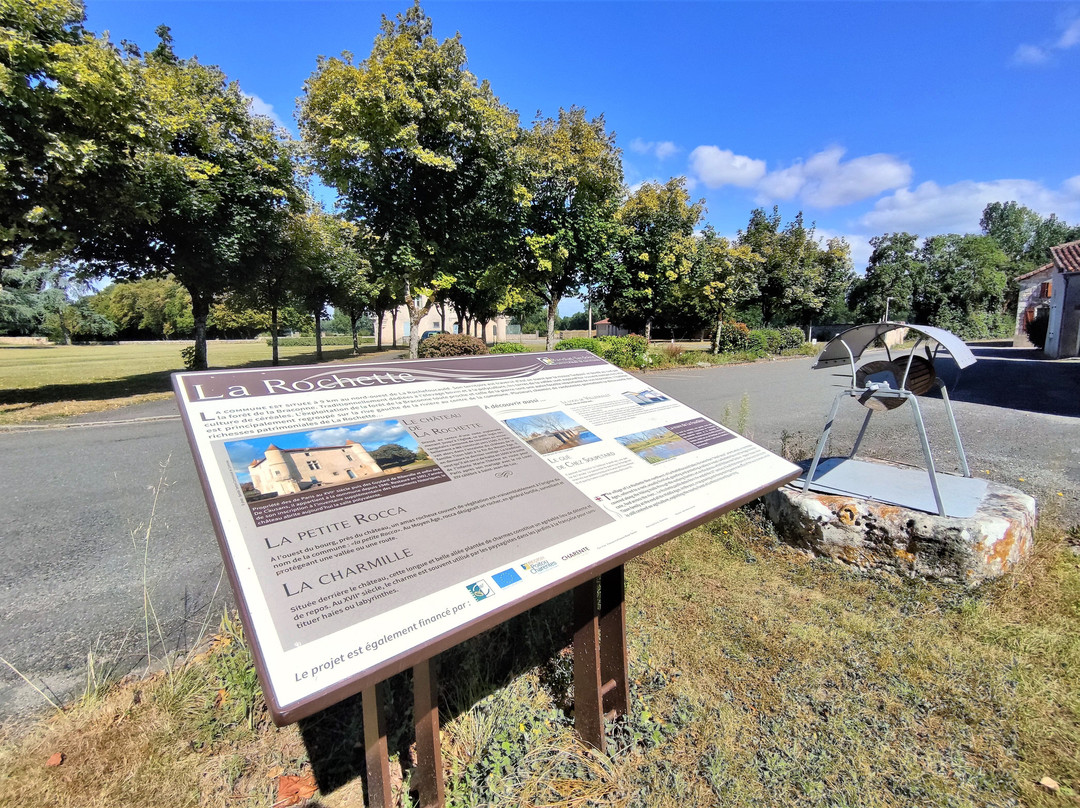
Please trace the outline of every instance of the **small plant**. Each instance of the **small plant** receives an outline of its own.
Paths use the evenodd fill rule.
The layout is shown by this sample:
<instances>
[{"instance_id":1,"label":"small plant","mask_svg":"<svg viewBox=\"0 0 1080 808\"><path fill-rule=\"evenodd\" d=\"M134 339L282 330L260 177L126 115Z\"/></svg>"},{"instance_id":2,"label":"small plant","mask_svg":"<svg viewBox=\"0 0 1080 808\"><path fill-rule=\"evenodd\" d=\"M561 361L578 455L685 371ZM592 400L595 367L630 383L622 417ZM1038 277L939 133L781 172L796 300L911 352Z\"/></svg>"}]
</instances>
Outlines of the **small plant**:
<instances>
[{"instance_id":1,"label":"small plant","mask_svg":"<svg viewBox=\"0 0 1080 808\"><path fill-rule=\"evenodd\" d=\"M493 345L489 349L489 354L499 354L522 353L528 352L528 348L521 343L504 342Z\"/></svg>"},{"instance_id":2,"label":"small plant","mask_svg":"<svg viewBox=\"0 0 1080 808\"><path fill-rule=\"evenodd\" d=\"M483 341L478 338L463 334L438 334L421 342L418 351L418 358L434 358L489 354L489 350Z\"/></svg>"},{"instance_id":3,"label":"small plant","mask_svg":"<svg viewBox=\"0 0 1080 808\"><path fill-rule=\"evenodd\" d=\"M194 368L196 350L194 345L181 349L181 356L185 369L190 370Z\"/></svg>"}]
</instances>

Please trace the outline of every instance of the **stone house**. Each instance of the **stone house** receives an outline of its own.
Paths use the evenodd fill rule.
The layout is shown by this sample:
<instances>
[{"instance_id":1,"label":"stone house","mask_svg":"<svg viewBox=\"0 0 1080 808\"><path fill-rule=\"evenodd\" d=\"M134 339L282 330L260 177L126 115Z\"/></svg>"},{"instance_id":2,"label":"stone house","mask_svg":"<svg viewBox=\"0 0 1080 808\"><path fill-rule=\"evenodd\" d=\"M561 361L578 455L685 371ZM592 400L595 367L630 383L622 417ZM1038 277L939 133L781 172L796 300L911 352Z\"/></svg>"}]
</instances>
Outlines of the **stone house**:
<instances>
[{"instance_id":1,"label":"stone house","mask_svg":"<svg viewBox=\"0 0 1080 808\"><path fill-rule=\"evenodd\" d=\"M1044 353L1051 359L1080 356L1080 240L1051 247L1053 267L1050 282L1049 320Z\"/></svg>"},{"instance_id":2,"label":"stone house","mask_svg":"<svg viewBox=\"0 0 1080 808\"><path fill-rule=\"evenodd\" d=\"M1015 331L1013 341L1014 347L1031 347L1027 335L1027 326L1040 314L1049 312L1051 295L1052 279L1054 266L1052 262L1016 278L1019 289Z\"/></svg>"},{"instance_id":3,"label":"stone house","mask_svg":"<svg viewBox=\"0 0 1080 808\"><path fill-rule=\"evenodd\" d=\"M272 494L284 495L297 493L314 485L333 485L381 475L385 473L363 446L350 440L344 446L315 447L292 449L281 449L272 444L267 447L263 458L252 461L248 468L254 488L263 495Z\"/></svg>"}]
</instances>

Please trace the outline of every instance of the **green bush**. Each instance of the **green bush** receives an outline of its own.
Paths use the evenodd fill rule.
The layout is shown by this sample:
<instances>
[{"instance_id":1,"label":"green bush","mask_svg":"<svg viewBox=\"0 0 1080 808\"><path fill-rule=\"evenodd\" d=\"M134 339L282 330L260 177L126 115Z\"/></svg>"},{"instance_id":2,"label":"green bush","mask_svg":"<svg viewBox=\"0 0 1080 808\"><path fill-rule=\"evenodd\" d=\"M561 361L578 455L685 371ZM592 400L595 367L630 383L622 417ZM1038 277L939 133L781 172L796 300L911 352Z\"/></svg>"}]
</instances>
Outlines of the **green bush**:
<instances>
[{"instance_id":1,"label":"green bush","mask_svg":"<svg viewBox=\"0 0 1080 808\"><path fill-rule=\"evenodd\" d=\"M422 341L418 347L418 358L432 358L477 355L484 355L490 353L484 342L478 338L463 334L438 334Z\"/></svg>"},{"instance_id":2,"label":"green bush","mask_svg":"<svg viewBox=\"0 0 1080 808\"><path fill-rule=\"evenodd\" d=\"M194 345L181 348L181 356L185 369L191 370L194 366L196 349Z\"/></svg>"},{"instance_id":3,"label":"green bush","mask_svg":"<svg viewBox=\"0 0 1080 808\"><path fill-rule=\"evenodd\" d=\"M630 368L639 368L649 363L647 352L648 345L643 337L634 335L623 337L608 336L595 338L580 337L560 341L555 346L555 350L587 350L619 367Z\"/></svg>"},{"instance_id":4,"label":"green bush","mask_svg":"<svg viewBox=\"0 0 1080 808\"><path fill-rule=\"evenodd\" d=\"M519 343L504 342L495 344L489 348L489 353L494 354L525 353L529 351L526 347Z\"/></svg>"},{"instance_id":5,"label":"green bush","mask_svg":"<svg viewBox=\"0 0 1080 808\"><path fill-rule=\"evenodd\" d=\"M753 330L748 332L745 342L745 346L742 350L751 354L762 356L769 354L769 335L767 330Z\"/></svg>"},{"instance_id":6,"label":"green bush","mask_svg":"<svg viewBox=\"0 0 1080 808\"><path fill-rule=\"evenodd\" d=\"M719 353L727 353L746 350L750 331L746 324L739 322L724 322L721 330L719 348Z\"/></svg>"},{"instance_id":7,"label":"green bush","mask_svg":"<svg viewBox=\"0 0 1080 808\"><path fill-rule=\"evenodd\" d=\"M1026 331L1028 338L1035 347L1041 350L1045 348L1046 337L1048 329L1049 317L1048 313L1044 312L1040 312L1031 322L1026 325Z\"/></svg>"},{"instance_id":8,"label":"green bush","mask_svg":"<svg viewBox=\"0 0 1080 808\"><path fill-rule=\"evenodd\" d=\"M800 348L806 340L805 334L801 328L797 326L790 326L781 330L781 351L790 350L794 350Z\"/></svg>"}]
</instances>

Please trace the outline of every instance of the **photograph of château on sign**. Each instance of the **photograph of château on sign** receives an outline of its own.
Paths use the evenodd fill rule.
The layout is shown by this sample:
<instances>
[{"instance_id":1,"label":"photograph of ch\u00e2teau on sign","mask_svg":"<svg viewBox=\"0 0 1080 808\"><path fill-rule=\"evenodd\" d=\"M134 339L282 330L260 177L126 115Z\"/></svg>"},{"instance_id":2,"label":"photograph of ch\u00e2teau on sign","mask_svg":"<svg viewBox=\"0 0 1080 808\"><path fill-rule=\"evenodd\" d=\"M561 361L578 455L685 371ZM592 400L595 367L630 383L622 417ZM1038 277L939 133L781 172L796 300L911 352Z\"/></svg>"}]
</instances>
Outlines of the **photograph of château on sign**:
<instances>
[{"instance_id":1,"label":"photograph of ch\u00e2teau on sign","mask_svg":"<svg viewBox=\"0 0 1080 808\"><path fill-rule=\"evenodd\" d=\"M513 432L539 454L560 451L599 441L597 436L562 411L556 411L531 416L527 416L508 419L503 421Z\"/></svg>"},{"instance_id":2,"label":"photograph of ch\u00e2teau on sign","mask_svg":"<svg viewBox=\"0 0 1080 808\"><path fill-rule=\"evenodd\" d=\"M407 472L435 466L434 462L397 420L383 420L307 431L266 436L225 443L232 469L248 502L285 496L313 489Z\"/></svg>"},{"instance_id":3,"label":"photograph of ch\u00e2teau on sign","mask_svg":"<svg viewBox=\"0 0 1080 808\"><path fill-rule=\"evenodd\" d=\"M659 427L615 438L621 444L649 463L659 463L698 448L666 427Z\"/></svg>"},{"instance_id":4,"label":"photograph of ch\u00e2teau on sign","mask_svg":"<svg viewBox=\"0 0 1080 808\"><path fill-rule=\"evenodd\" d=\"M669 401L669 397L651 388L647 388L639 391L629 391L622 393L625 397L634 403L643 406Z\"/></svg>"}]
</instances>

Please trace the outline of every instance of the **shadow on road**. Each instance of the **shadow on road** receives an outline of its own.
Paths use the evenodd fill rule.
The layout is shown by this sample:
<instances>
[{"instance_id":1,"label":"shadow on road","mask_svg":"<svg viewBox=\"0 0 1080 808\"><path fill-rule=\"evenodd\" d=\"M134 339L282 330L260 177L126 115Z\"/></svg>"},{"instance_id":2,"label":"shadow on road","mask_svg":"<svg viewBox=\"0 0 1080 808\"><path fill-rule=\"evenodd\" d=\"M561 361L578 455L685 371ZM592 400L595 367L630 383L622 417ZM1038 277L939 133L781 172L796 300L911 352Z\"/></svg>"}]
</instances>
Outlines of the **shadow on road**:
<instances>
[{"instance_id":1,"label":"shadow on road","mask_svg":"<svg viewBox=\"0 0 1080 808\"><path fill-rule=\"evenodd\" d=\"M1043 414L1080 417L1080 362L1046 360L1037 349L971 346L978 361L961 372L949 356L940 356L935 361L935 370L947 385L951 400ZM931 397L941 397L936 389Z\"/></svg>"}]
</instances>

